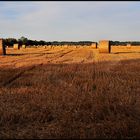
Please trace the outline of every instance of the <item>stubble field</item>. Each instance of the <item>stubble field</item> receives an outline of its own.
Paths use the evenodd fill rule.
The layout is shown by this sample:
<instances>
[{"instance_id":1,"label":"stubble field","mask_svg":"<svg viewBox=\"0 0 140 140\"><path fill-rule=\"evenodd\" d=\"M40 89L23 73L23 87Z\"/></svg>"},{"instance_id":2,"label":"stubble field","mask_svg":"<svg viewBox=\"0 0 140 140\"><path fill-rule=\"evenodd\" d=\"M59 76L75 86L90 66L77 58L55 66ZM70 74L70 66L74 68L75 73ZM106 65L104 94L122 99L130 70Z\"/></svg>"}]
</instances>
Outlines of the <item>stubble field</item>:
<instances>
[{"instance_id":1,"label":"stubble field","mask_svg":"<svg viewBox=\"0 0 140 140\"><path fill-rule=\"evenodd\" d=\"M7 56L0 56L0 138L140 138L140 60L140 48L113 48L111 54L102 54L98 52L98 49L86 48L81 47L77 48L72 47L66 48L46 48L41 47L37 48L29 48L17 50L10 48L7 49Z\"/></svg>"}]
</instances>

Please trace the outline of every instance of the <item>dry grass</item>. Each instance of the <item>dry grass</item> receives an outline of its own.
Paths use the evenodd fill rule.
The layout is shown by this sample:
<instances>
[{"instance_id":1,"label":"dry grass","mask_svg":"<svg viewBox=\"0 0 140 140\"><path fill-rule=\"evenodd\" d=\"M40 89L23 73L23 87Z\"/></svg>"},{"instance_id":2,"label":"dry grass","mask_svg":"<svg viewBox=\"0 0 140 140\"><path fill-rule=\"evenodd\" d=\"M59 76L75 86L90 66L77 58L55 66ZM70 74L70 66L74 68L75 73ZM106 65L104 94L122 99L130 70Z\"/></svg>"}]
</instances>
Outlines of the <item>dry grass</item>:
<instances>
[{"instance_id":1,"label":"dry grass","mask_svg":"<svg viewBox=\"0 0 140 140\"><path fill-rule=\"evenodd\" d=\"M140 89L139 85L140 77L140 59L136 53L125 54L94 54L96 51L88 49L84 51L80 48L71 52L67 49L46 50L37 48L39 49L30 51L29 49L17 50L18 51L9 50L9 53L14 54L21 54L21 50L23 55L10 55L5 57L1 57L0 82L0 138L140 138ZM60 61L68 59L70 53L74 60L74 54L76 54L79 59L78 63L72 63L62 64ZM88 57L90 53L94 56L98 55L98 61L94 63L93 58ZM85 62L79 64L80 58L84 57ZM24 62L25 63L20 65L16 65ZM58 60L56 65L56 56ZM51 63L47 62L52 59ZM78 52L77 50L81 51L82 53Z\"/></svg>"}]
</instances>

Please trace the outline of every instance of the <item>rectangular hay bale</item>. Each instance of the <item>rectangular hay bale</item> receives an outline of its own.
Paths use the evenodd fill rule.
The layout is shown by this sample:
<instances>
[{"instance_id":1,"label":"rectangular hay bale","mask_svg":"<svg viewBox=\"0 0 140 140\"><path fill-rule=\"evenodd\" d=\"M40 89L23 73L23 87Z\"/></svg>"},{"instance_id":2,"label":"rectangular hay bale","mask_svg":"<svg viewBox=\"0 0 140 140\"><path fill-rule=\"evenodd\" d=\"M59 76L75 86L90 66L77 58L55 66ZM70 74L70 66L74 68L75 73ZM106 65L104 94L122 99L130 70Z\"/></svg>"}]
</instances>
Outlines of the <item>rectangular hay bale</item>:
<instances>
[{"instance_id":1,"label":"rectangular hay bale","mask_svg":"<svg viewBox=\"0 0 140 140\"><path fill-rule=\"evenodd\" d=\"M20 48L19 44L14 44L13 47L15 49L20 49Z\"/></svg>"},{"instance_id":2,"label":"rectangular hay bale","mask_svg":"<svg viewBox=\"0 0 140 140\"><path fill-rule=\"evenodd\" d=\"M22 48L26 48L26 45L22 45Z\"/></svg>"},{"instance_id":3,"label":"rectangular hay bale","mask_svg":"<svg viewBox=\"0 0 140 140\"><path fill-rule=\"evenodd\" d=\"M99 41L98 47L99 49L99 53L110 53L111 52L111 48L110 41L108 40L103 40Z\"/></svg>"},{"instance_id":4,"label":"rectangular hay bale","mask_svg":"<svg viewBox=\"0 0 140 140\"><path fill-rule=\"evenodd\" d=\"M0 39L0 55L6 55L6 49L3 43L3 41L4 40Z\"/></svg>"},{"instance_id":5,"label":"rectangular hay bale","mask_svg":"<svg viewBox=\"0 0 140 140\"><path fill-rule=\"evenodd\" d=\"M92 48L96 49L97 47L97 43L93 43L91 44L91 48Z\"/></svg>"}]
</instances>

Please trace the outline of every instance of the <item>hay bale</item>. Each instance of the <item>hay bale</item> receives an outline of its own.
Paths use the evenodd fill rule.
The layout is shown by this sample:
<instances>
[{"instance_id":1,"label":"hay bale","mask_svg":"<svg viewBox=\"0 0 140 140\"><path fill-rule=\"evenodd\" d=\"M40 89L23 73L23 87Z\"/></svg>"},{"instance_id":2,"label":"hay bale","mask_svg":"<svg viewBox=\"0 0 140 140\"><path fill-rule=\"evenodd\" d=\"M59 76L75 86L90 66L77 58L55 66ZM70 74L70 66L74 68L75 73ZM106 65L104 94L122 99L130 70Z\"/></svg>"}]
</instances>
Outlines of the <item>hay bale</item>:
<instances>
[{"instance_id":1,"label":"hay bale","mask_svg":"<svg viewBox=\"0 0 140 140\"><path fill-rule=\"evenodd\" d=\"M47 45L46 48L50 49L51 47L51 45Z\"/></svg>"},{"instance_id":2,"label":"hay bale","mask_svg":"<svg viewBox=\"0 0 140 140\"><path fill-rule=\"evenodd\" d=\"M73 44L72 48L76 49L76 46L74 45Z\"/></svg>"},{"instance_id":3,"label":"hay bale","mask_svg":"<svg viewBox=\"0 0 140 140\"><path fill-rule=\"evenodd\" d=\"M26 45L22 45L22 48L26 48Z\"/></svg>"},{"instance_id":4,"label":"hay bale","mask_svg":"<svg viewBox=\"0 0 140 140\"><path fill-rule=\"evenodd\" d=\"M126 47L127 49L131 49L131 44L128 43Z\"/></svg>"},{"instance_id":5,"label":"hay bale","mask_svg":"<svg viewBox=\"0 0 140 140\"><path fill-rule=\"evenodd\" d=\"M64 45L64 48L68 48L68 45Z\"/></svg>"},{"instance_id":6,"label":"hay bale","mask_svg":"<svg viewBox=\"0 0 140 140\"><path fill-rule=\"evenodd\" d=\"M110 53L111 52L111 48L110 41L108 40L103 40L99 41L98 47L99 49L99 53Z\"/></svg>"},{"instance_id":7,"label":"hay bale","mask_svg":"<svg viewBox=\"0 0 140 140\"><path fill-rule=\"evenodd\" d=\"M14 44L13 47L15 49L20 49L20 48L19 44Z\"/></svg>"},{"instance_id":8,"label":"hay bale","mask_svg":"<svg viewBox=\"0 0 140 140\"><path fill-rule=\"evenodd\" d=\"M0 39L0 55L6 55L6 49L4 45L3 46L3 41L4 40Z\"/></svg>"},{"instance_id":9,"label":"hay bale","mask_svg":"<svg viewBox=\"0 0 140 140\"><path fill-rule=\"evenodd\" d=\"M91 48L96 49L97 47L97 43L92 43L91 46Z\"/></svg>"}]
</instances>

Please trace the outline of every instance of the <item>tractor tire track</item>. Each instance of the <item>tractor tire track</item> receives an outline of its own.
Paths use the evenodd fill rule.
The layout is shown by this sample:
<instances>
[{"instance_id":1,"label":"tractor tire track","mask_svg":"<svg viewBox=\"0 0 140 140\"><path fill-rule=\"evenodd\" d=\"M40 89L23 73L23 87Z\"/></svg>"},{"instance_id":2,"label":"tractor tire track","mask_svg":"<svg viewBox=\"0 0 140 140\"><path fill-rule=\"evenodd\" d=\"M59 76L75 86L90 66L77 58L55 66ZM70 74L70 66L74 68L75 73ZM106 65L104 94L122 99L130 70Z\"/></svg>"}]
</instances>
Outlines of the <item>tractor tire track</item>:
<instances>
[{"instance_id":1,"label":"tractor tire track","mask_svg":"<svg viewBox=\"0 0 140 140\"><path fill-rule=\"evenodd\" d=\"M34 65L27 68L25 68L20 72L19 72L15 75L7 80L7 81L2 83L1 86L4 87L9 85L20 77L27 71L33 70L35 68L42 65L44 63L42 63L38 65Z\"/></svg>"},{"instance_id":2,"label":"tractor tire track","mask_svg":"<svg viewBox=\"0 0 140 140\"><path fill-rule=\"evenodd\" d=\"M52 59L48 60L49 63L52 62L52 61L58 59L56 58L61 58L67 54L72 52L74 50L69 50L71 51L68 51L64 53L57 55L59 56L54 56Z\"/></svg>"}]
</instances>

